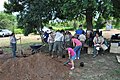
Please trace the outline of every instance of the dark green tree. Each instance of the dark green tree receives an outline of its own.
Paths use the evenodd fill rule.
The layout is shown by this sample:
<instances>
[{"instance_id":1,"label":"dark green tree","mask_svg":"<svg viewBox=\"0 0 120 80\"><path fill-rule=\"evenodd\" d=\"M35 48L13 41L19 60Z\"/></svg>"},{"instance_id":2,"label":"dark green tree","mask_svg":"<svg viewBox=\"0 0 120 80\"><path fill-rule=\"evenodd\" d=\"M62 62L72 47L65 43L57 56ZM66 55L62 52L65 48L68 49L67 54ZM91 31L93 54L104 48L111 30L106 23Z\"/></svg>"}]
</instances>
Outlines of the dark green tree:
<instances>
[{"instance_id":1,"label":"dark green tree","mask_svg":"<svg viewBox=\"0 0 120 80\"><path fill-rule=\"evenodd\" d=\"M116 20L116 22L115 26L118 28L120 28L120 0L112 0L113 6L113 15Z\"/></svg>"},{"instance_id":2,"label":"dark green tree","mask_svg":"<svg viewBox=\"0 0 120 80\"><path fill-rule=\"evenodd\" d=\"M94 29L93 28L93 18L97 15L101 16L106 19L113 15L113 6L111 0L9 0L9 1L8 5L7 3L5 4L6 12L10 13L15 12L19 12L18 19L18 23L25 28L27 27L31 27L28 29L34 29L34 28L38 29L40 26L42 29L44 23L48 22L51 19L55 19L57 17L61 19L73 20L74 19L80 19L85 18L86 20L87 29L90 30Z\"/></svg>"},{"instance_id":3,"label":"dark green tree","mask_svg":"<svg viewBox=\"0 0 120 80\"><path fill-rule=\"evenodd\" d=\"M112 4L111 0L64 0L65 2L65 3L62 8L63 8L62 11L63 9L63 14L66 15L67 20L68 19L70 19L77 18L75 19L80 18L86 18L86 22L87 28L88 30L92 30L93 28L93 18L97 15L102 16L104 16L102 17L107 19L109 16L113 16L111 15L112 13L111 14L112 8Z\"/></svg>"},{"instance_id":4,"label":"dark green tree","mask_svg":"<svg viewBox=\"0 0 120 80\"><path fill-rule=\"evenodd\" d=\"M43 23L45 23L49 21L51 19L55 19L56 17L63 18L62 14L60 10L60 8L62 5L62 0L9 0L9 3L5 3L4 6L6 9L6 11L4 12L10 13L15 12L19 12L19 15L17 15L17 18L19 26L22 26L20 27L24 28L25 31L23 31L27 33L25 34L30 34L28 33L32 32L32 30L36 28L39 32L39 28L42 28L43 27Z\"/></svg>"},{"instance_id":5,"label":"dark green tree","mask_svg":"<svg viewBox=\"0 0 120 80\"><path fill-rule=\"evenodd\" d=\"M0 12L0 29L6 29L4 28L11 29L12 31L13 27L16 27L17 21L16 22L16 17L12 15L7 14L2 12Z\"/></svg>"}]
</instances>

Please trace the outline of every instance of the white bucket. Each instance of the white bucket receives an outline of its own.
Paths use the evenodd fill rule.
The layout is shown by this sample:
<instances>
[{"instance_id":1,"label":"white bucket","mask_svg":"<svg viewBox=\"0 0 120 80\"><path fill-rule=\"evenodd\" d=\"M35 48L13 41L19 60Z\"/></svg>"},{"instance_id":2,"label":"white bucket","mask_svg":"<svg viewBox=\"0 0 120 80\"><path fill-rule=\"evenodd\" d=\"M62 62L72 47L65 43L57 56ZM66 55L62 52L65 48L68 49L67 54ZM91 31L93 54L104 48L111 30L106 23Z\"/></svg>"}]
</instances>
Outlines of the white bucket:
<instances>
[{"instance_id":1,"label":"white bucket","mask_svg":"<svg viewBox=\"0 0 120 80\"><path fill-rule=\"evenodd\" d=\"M101 47L103 50L107 50L109 48L104 44L102 44Z\"/></svg>"}]
</instances>

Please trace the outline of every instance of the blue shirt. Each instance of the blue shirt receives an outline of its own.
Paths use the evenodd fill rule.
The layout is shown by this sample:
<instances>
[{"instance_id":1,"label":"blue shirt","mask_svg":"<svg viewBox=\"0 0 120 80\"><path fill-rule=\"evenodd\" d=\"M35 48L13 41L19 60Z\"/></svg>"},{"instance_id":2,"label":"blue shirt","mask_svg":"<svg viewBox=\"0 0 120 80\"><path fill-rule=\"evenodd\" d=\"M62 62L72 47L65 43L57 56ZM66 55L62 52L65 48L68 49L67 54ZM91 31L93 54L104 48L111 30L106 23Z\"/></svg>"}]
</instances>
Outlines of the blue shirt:
<instances>
[{"instance_id":1,"label":"blue shirt","mask_svg":"<svg viewBox=\"0 0 120 80\"><path fill-rule=\"evenodd\" d=\"M85 32L83 31L85 30L79 29L75 31L76 33L75 34L79 35L83 33L81 32Z\"/></svg>"}]
</instances>

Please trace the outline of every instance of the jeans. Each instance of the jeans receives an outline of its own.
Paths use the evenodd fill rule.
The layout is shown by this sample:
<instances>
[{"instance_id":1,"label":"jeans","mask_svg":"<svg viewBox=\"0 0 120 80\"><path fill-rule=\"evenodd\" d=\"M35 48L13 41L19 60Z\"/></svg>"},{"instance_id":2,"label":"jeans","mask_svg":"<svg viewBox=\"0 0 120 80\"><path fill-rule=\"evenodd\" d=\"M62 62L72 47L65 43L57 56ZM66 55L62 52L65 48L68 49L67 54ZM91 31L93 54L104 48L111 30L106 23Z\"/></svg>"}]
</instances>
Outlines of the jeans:
<instances>
[{"instance_id":1,"label":"jeans","mask_svg":"<svg viewBox=\"0 0 120 80\"><path fill-rule=\"evenodd\" d=\"M74 49L74 50L76 53L76 57L79 57L80 59L80 51L82 46L76 46Z\"/></svg>"},{"instance_id":2,"label":"jeans","mask_svg":"<svg viewBox=\"0 0 120 80\"><path fill-rule=\"evenodd\" d=\"M54 43L49 43L49 52L52 52L53 46Z\"/></svg>"},{"instance_id":3,"label":"jeans","mask_svg":"<svg viewBox=\"0 0 120 80\"><path fill-rule=\"evenodd\" d=\"M96 46L94 46L93 51L93 55L96 56L97 52Z\"/></svg>"},{"instance_id":4,"label":"jeans","mask_svg":"<svg viewBox=\"0 0 120 80\"><path fill-rule=\"evenodd\" d=\"M62 56L62 48L63 44L62 46L62 41L57 41L55 42L54 43L53 48L53 52L57 52L58 54L56 55L61 56Z\"/></svg>"},{"instance_id":5,"label":"jeans","mask_svg":"<svg viewBox=\"0 0 120 80\"><path fill-rule=\"evenodd\" d=\"M16 43L11 43L12 50L13 58L17 57L16 56Z\"/></svg>"},{"instance_id":6,"label":"jeans","mask_svg":"<svg viewBox=\"0 0 120 80\"><path fill-rule=\"evenodd\" d=\"M71 56L70 60L71 58L71 60L75 60L76 56L76 54L73 55L75 56Z\"/></svg>"}]
</instances>

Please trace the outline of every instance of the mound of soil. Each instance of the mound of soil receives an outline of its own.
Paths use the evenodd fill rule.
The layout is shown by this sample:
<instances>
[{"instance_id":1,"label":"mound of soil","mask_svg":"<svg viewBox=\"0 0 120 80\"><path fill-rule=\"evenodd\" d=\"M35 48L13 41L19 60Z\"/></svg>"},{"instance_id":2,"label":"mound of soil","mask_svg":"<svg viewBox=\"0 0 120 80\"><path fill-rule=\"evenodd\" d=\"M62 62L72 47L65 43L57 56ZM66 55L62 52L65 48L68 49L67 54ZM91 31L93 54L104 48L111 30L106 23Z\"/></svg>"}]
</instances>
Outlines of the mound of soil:
<instances>
[{"instance_id":1,"label":"mound of soil","mask_svg":"<svg viewBox=\"0 0 120 80\"><path fill-rule=\"evenodd\" d=\"M69 68L65 66L63 66L63 62L65 61L61 61L59 60L58 62L58 59L52 59L48 56L46 56L42 54L37 54L24 58L9 59L2 64L0 68L0 80L70 80L69 76L68 75Z\"/></svg>"}]
</instances>

